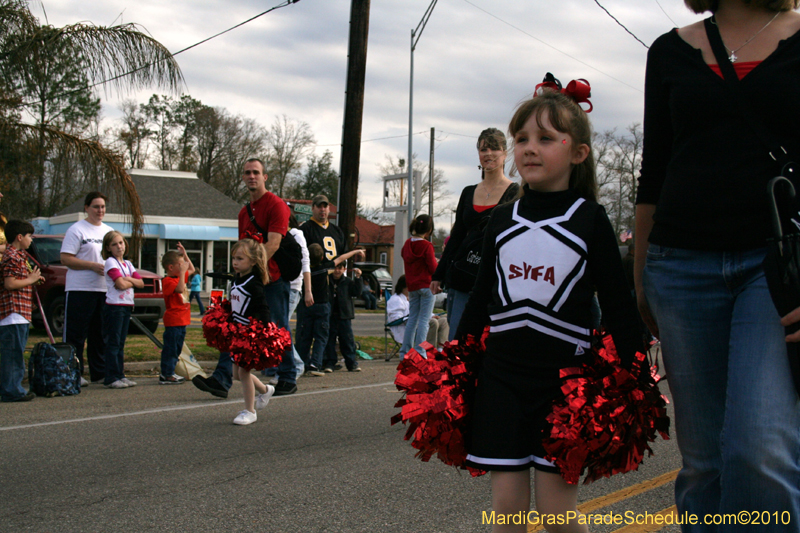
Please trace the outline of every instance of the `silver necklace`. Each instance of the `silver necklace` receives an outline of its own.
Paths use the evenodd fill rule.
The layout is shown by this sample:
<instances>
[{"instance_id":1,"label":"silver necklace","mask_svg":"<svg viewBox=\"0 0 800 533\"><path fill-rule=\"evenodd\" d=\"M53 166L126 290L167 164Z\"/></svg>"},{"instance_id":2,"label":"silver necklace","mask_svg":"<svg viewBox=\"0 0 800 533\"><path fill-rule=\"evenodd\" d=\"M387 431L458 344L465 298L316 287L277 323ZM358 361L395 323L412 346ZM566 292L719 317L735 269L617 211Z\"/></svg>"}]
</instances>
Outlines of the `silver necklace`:
<instances>
[{"instance_id":1,"label":"silver necklace","mask_svg":"<svg viewBox=\"0 0 800 533\"><path fill-rule=\"evenodd\" d=\"M496 183L491 189L486 192L486 198L488 201L488 199L490 195L498 185L500 183ZM487 187L484 181L483 183L485 190Z\"/></svg>"},{"instance_id":2,"label":"silver necklace","mask_svg":"<svg viewBox=\"0 0 800 533\"><path fill-rule=\"evenodd\" d=\"M735 53L747 45L769 26L781 13L779 10L761 29L748 39L740 46L736 49L732 50L727 47L723 40L723 45L726 50L730 53L729 60L731 63L735 63L738 59ZM718 25L714 15L711 20L714 25ZM722 39L720 33L720 39Z\"/></svg>"}]
</instances>

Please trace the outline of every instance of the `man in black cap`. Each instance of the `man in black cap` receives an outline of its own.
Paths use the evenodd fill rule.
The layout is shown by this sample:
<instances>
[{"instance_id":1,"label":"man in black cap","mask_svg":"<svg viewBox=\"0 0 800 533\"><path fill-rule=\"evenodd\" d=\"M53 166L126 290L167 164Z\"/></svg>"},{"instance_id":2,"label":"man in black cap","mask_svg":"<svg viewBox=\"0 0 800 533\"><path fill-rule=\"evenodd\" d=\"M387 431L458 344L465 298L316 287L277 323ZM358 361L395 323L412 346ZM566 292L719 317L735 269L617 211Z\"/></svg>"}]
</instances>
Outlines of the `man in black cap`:
<instances>
[{"instance_id":1,"label":"man in black cap","mask_svg":"<svg viewBox=\"0 0 800 533\"><path fill-rule=\"evenodd\" d=\"M317 244L322 247L325 261L331 261L347 251L345 235L341 228L330 223L328 219L330 203L325 195L319 194L312 198L312 218L301 225L300 229L303 233L308 245ZM324 370L329 373L342 367L337 364L335 352L332 357L326 349L326 356L323 362ZM303 304L307 307L311 307L314 303L312 292L306 291Z\"/></svg>"}]
</instances>

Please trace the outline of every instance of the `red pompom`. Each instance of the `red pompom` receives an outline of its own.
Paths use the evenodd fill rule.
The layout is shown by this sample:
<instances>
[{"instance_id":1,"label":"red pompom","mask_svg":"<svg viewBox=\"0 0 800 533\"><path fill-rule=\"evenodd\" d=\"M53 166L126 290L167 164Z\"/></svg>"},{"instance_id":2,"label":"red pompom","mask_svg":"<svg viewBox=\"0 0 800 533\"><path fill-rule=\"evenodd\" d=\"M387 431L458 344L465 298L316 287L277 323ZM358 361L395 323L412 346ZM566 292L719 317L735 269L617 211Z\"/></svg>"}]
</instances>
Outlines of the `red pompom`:
<instances>
[{"instance_id":1,"label":"red pompom","mask_svg":"<svg viewBox=\"0 0 800 533\"><path fill-rule=\"evenodd\" d=\"M600 478L638 469L646 450L650 456L653 452L648 443L655 441L657 432L665 440L669 439L669 419L666 414L666 399L658 389L658 374L652 375L645 354L637 353L630 372L623 368L610 335L605 334L600 343L593 347L590 362L582 367L562 369L564 400L555 402L552 413L546 418L552 425L550 436L545 438L543 444L547 453L546 458L557 465L565 481L575 485L583 473L587 473L586 484Z\"/></svg>"},{"instance_id":2,"label":"red pompom","mask_svg":"<svg viewBox=\"0 0 800 533\"><path fill-rule=\"evenodd\" d=\"M414 350L409 351L399 365L395 383L398 389L405 392L404 397L395 404L403 410L391 419L392 425L401 422L408 425L404 440L413 438L412 446L418 450L416 456L425 462L435 455L445 464L468 470L475 477L485 474L483 470L475 469L466 465L466 434L469 418L469 413L481 358L485 350L485 339L488 334L488 327L480 340L470 335L464 342L454 341L446 342L441 353L437 351L428 343L423 344L427 354L427 359Z\"/></svg>"},{"instance_id":3,"label":"red pompom","mask_svg":"<svg viewBox=\"0 0 800 533\"><path fill-rule=\"evenodd\" d=\"M223 352L232 352L236 365L247 370L261 370L279 365L287 348L291 345L291 338L288 331L271 323L264 324L260 321L251 318L249 324L243 324L230 320L231 311L229 302L220 298L212 298L211 303L202 319L204 336L208 345L216 348Z\"/></svg>"}]
</instances>

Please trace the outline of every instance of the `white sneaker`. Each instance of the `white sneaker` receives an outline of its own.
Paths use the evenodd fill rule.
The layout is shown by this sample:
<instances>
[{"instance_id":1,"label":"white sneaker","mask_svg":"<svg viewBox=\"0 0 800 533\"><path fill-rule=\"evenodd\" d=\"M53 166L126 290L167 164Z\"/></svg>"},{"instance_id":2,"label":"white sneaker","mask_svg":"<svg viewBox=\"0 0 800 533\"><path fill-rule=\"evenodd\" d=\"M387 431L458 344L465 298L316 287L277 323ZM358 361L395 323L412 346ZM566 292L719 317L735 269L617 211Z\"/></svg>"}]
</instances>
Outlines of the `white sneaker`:
<instances>
[{"instance_id":1,"label":"white sneaker","mask_svg":"<svg viewBox=\"0 0 800 533\"><path fill-rule=\"evenodd\" d=\"M117 380L109 384L105 385L106 388L116 389L120 389L127 388L130 386L127 384L122 380Z\"/></svg>"},{"instance_id":2,"label":"white sneaker","mask_svg":"<svg viewBox=\"0 0 800 533\"><path fill-rule=\"evenodd\" d=\"M88 382L85 378L81 377L81 383L80 381L81 387L85 387L89 385L89 380Z\"/></svg>"},{"instance_id":3,"label":"white sneaker","mask_svg":"<svg viewBox=\"0 0 800 533\"><path fill-rule=\"evenodd\" d=\"M257 421L257 417L256 413L251 412L245 409L246 410L241 411L233 421L234 424L241 425L248 425L253 423Z\"/></svg>"},{"instance_id":4,"label":"white sneaker","mask_svg":"<svg viewBox=\"0 0 800 533\"><path fill-rule=\"evenodd\" d=\"M137 385L137 383L127 378L122 378L122 380L121 381L127 385L129 387L133 387Z\"/></svg>"},{"instance_id":5,"label":"white sneaker","mask_svg":"<svg viewBox=\"0 0 800 533\"><path fill-rule=\"evenodd\" d=\"M267 392L256 397L255 408L258 410L265 408L268 404L275 391L274 385L266 384Z\"/></svg>"}]
</instances>

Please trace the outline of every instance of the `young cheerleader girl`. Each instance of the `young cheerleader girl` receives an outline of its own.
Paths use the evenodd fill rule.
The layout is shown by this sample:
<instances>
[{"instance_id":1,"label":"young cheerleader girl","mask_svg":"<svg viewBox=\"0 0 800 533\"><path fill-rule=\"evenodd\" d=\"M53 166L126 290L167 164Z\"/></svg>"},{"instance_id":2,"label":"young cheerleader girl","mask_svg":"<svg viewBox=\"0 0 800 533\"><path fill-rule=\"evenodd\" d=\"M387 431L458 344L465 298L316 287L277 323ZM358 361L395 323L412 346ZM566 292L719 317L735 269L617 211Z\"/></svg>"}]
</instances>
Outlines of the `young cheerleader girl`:
<instances>
[{"instance_id":1,"label":"young cheerleader girl","mask_svg":"<svg viewBox=\"0 0 800 533\"><path fill-rule=\"evenodd\" d=\"M127 241L118 231L109 231L103 238L101 256L105 259L104 276L107 288L105 305L103 307L102 321L103 339L105 346L105 373L104 386L115 389L134 387L137 383L124 376L124 347L131 315L134 304L134 288L142 288L144 283L141 277L130 262L124 259L127 249Z\"/></svg>"},{"instance_id":2,"label":"young cheerleader girl","mask_svg":"<svg viewBox=\"0 0 800 533\"><path fill-rule=\"evenodd\" d=\"M264 285L269 282L266 251L262 245L251 239L243 239L235 244L232 251L232 265L235 272L230 291L231 319L242 324L250 324L250 318L256 318L264 324L270 321L270 311L264 300ZM249 425L257 420L256 409L265 408L275 391L274 386L263 383L247 369L240 367L237 363L236 354L232 352L233 363L233 377L240 380L242 384L245 407L236 417L232 423L239 425ZM254 395L257 389L259 393L257 399Z\"/></svg>"},{"instance_id":3,"label":"young cheerleader girl","mask_svg":"<svg viewBox=\"0 0 800 533\"><path fill-rule=\"evenodd\" d=\"M547 527L548 531L588 531L578 520L566 521L567 512L577 512L577 486L565 483L554 464L546 460L542 442L551 427L546 420L556 399L562 398L560 368L580 366L591 348L591 301L595 288L599 294L604 321L614 339L624 365L630 366L635 352L644 348L635 327L636 312L623 272L615 235L604 209L595 202L596 182L591 146L591 126L586 114L573 98L559 91L555 83L520 105L510 123L516 167L523 181L519 200L495 208L487 228L478 278L459 326L457 339L469 334L480 335L485 325L491 325L476 389L467 465L491 472L493 510L498 514L527 513L530 507L530 467L535 469L534 482L537 512L563 516L564 524ZM493 531L527 531L524 525L493 525Z\"/></svg>"},{"instance_id":4,"label":"young cheerleader girl","mask_svg":"<svg viewBox=\"0 0 800 533\"><path fill-rule=\"evenodd\" d=\"M406 327L402 346L399 353L401 361L407 352L413 348L417 348L420 353L425 354L418 346L425 341L429 327L429 320L434 307L435 298L430 289L433 274L436 270L438 264L435 258L433 244L428 240L433 231L433 219L428 215L423 214L416 217L410 228L411 236L405 243L402 249L401 254L404 261L405 272L409 293L409 317Z\"/></svg>"}]
</instances>

